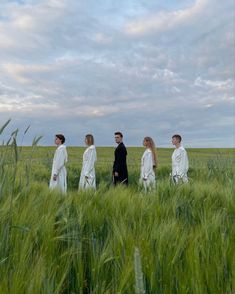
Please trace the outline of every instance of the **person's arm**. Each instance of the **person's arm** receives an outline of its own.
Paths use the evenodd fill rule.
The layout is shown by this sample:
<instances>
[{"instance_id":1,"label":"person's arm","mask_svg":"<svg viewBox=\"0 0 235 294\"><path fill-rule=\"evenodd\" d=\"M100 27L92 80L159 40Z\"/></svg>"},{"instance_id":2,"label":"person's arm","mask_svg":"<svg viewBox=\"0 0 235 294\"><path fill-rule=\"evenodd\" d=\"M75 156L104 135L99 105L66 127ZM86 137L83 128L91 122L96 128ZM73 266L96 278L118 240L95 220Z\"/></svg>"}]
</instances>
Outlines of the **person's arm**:
<instances>
[{"instance_id":1,"label":"person's arm","mask_svg":"<svg viewBox=\"0 0 235 294\"><path fill-rule=\"evenodd\" d=\"M89 178L91 172L94 167L94 166L96 159L96 150L94 149L90 149L87 151L86 158L87 156L87 160L86 162L84 171L85 177Z\"/></svg>"},{"instance_id":2,"label":"person's arm","mask_svg":"<svg viewBox=\"0 0 235 294\"><path fill-rule=\"evenodd\" d=\"M117 167L117 150L115 150L114 155L115 159L114 157L113 168L113 175L116 171L117 169L116 165Z\"/></svg>"},{"instance_id":3,"label":"person's arm","mask_svg":"<svg viewBox=\"0 0 235 294\"><path fill-rule=\"evenodd\" d=\"M184 150L180 150L180 159L178 169L178 175L181 177L185 176L187 174L188 168L188 161L187 152Z\"/></svg>"},{"instance_id":4,"label":"person's arm","mask_svg":"<svg viewBox=\"0 0 235 294\"><path fill-rule=\"evenodd\" d=\"M118 173L118 174L122 171L124 164L126 156L126 148L124 147L119 147L116 151L115 161L114 164L113 171L114 173Z\"/></svg>"},{"instance_id":5,"label":"person's arm","mask_svg":"<svg viewBox=\"0 0 235 294\"><path fill-rule=\"evenodd\" d=\"M67 160L67 154L66 149L62 149L62 148L58 150L57 151L57 155L55 160L54 171L53 179L56 180L58 175L59 174L61 169L64 167L65 163Z\"/></svg>"}]
</instances>

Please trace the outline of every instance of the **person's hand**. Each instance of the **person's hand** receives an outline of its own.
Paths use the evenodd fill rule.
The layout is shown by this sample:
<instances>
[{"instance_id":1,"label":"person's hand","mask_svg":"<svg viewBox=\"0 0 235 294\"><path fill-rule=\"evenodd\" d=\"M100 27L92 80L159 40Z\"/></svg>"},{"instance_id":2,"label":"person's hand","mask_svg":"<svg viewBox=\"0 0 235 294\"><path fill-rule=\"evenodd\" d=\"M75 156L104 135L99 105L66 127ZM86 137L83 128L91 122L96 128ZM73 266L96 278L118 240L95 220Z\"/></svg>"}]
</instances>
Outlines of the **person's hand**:
<instances>
[{"instance_id":1,"label":"person's hand","mask_svg":"<svg viewBox=\"0 0 235 294\"><path fill-rule=\"evenodd\" d=\"M53 176L53 181L56 181L57 179L57 175L55 173Z\"/></svg>"},{"instance_id":2,"label":"person's hand","mask_svg":"<svg viewBox=\"0 0 235 294\"><path fill-rule=\"evenodd\" d=\"M118 172L114 172L114 176L117 177L119 176Z\"/></svg>"}]
</instances>

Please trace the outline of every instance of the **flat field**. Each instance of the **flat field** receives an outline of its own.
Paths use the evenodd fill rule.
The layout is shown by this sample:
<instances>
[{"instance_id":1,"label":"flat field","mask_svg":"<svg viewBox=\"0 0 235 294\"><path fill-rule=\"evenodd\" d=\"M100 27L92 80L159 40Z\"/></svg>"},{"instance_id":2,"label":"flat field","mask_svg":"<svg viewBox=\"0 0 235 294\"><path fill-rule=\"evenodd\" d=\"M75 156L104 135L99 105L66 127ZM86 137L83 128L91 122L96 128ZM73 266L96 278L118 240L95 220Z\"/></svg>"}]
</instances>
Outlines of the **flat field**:
<instances>
[{"instance_id":1,"label":"flat field","mask_svg":"<svg viewBox=\"0 0 235 294\"><path fill-rule=\"evenodd\" d=\"M68 194L64 195L49 191L48 187L54 147L18 147L13 144L0 147L0 293L212 293L235 293L235 210L234 175L235 149L188 149L190 167L189 174L190 180L189 184L174 186L169 179L172 149L158 149L157 190L147 195L138 187L140 162L144 148L128 147L129 187L113 187L111 183L111 174L114 148L108 147L97 148L98 160L96 166L98 191L77 192L84 148L68 147L69 161L67 166L68 172Z\"/></svg>"}]
</instances>

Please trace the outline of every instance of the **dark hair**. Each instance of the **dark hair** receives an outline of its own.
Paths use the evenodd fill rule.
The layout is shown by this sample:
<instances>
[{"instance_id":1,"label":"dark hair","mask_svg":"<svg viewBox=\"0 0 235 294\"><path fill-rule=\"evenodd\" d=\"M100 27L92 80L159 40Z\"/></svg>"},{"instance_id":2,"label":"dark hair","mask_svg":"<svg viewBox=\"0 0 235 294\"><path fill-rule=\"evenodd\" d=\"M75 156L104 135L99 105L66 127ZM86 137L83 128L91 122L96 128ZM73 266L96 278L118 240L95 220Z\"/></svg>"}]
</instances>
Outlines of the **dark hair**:
<instances>
[{"instance_id":1,"label":"dark hair","mask_svg":"<svg viewBox=\"0 0 235 294\"><path fill-rule=\"evenodd\" d=\"M180 135L178 134L176 134L172 136L172 139L175 138L179 140L180 143L182 139Z\"/></svg>"},{"instance_id":2,"label":"dark hair","mask_svg":"<svg viewBox=\"0 0 235 294\"><path fill-rule=\"evenodd\" d=\"M122 138L123 138L123 134L120 132L116 132L113 134L118 135Z\"/></svg>"},{"instance_id":3,"label":"dark hair","mask_svg":"<svg viewBox=\"0 0 235 294\"><path fill-rule=\"evenodd\" d=\"M94 139L93 135L89 134L88 133L85 137L87 141L87 143L89 146L94 144Z\"/></svg>"},{"instance_id":4,"label":"dark hair","mask_svg":"<svg viewBox=\"0 0 235 294\"><path fill-rule=\"evenodd\" d=\"M65 142L65 138L63 134L57 134L54 136L61 140L62 144Z\"/></svg>"}]
</instances>

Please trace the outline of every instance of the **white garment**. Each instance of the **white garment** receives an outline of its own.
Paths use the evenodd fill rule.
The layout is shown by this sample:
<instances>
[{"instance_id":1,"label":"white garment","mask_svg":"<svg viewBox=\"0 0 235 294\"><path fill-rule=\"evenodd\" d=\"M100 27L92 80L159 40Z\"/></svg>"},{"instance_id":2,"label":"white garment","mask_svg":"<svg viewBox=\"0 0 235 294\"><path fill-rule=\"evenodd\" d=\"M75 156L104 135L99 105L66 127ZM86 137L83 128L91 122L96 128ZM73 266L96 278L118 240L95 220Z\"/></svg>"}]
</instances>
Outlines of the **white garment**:
<instances>
[{"instance_id":1,"label":"white garment","mask_svg":"<svg viewBox=\"0 0 235 294\"><path fill-rule=\"evenodd\" d=\"M96 149L94 145L90 145L85 151L83 155L83 163L80 178L79 185L79 189L86 189L91 188L95 189L96 187L95 165L96 159L97 161Z\"/></svg>"},{"instance_id":2,"label":"white garment","mask_svg":"<svg viewBox=\"0 0 235 294\"><path fill-rule=\"evenodd\" d=\"M181 147L175 149L172 155L172 178L175 183L178 183L180 179L185 183L186 182L188 182L187 171L188 173L188 160L187 153L183 146L179 146Z\"/></svg>"},{"instance_id":3,"label":"white garment","mask_svg":"<svg viewBox=\"0 0 235 294\"><path fill-rule=\"evenodd\" d=\"M61 192L66 193L67 189L67 173L65 165L68 160L67 149L66 151L66 146L62 144L63 145L59 145L55 152L54 156L53 161L51 176L50 185L49 184L50 189L59 189ZM57 175L57 179L55 180L53 180L53 176L56 175Z\"/></svg>"},{"instance_id":4,"label":"white garment","mask_svg":"<svg viewBox=\"0 0 235 294\"><path fill-rule=\"evenodd\" d=\"M153 158L153 155L151 150L147 148L144 153L141 159L141 166L140 183L144 188L146 192L149 189L155 188L155 174L153 166L155 165Z\"/></svg>"}]
</instances>

